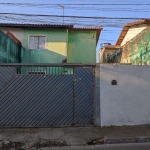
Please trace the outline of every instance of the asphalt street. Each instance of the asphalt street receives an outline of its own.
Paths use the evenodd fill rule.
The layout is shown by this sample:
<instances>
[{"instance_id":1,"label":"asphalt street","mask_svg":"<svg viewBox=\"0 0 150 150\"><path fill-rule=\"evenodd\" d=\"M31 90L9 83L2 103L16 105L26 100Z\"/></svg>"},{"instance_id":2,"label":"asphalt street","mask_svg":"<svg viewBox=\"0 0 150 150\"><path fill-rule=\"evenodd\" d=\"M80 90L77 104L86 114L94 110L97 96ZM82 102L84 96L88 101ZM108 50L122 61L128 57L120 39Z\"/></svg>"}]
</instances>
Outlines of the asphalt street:
<instances>
[{"instance_id":1,"label":"asphalt street","mask_svg":"<svg viewBox=\"0 0 150 150\"><path fill-rule=\"evenodd\" d=\"M104 145L88 146L83 146L77 147L79 146L75 147L66 147L62 148L58 147L56 148L43 148L39 150L150 150L150 143L135 143L137 144L131 143L133 144L112 144Z\"/></svg>"}]
</instances>

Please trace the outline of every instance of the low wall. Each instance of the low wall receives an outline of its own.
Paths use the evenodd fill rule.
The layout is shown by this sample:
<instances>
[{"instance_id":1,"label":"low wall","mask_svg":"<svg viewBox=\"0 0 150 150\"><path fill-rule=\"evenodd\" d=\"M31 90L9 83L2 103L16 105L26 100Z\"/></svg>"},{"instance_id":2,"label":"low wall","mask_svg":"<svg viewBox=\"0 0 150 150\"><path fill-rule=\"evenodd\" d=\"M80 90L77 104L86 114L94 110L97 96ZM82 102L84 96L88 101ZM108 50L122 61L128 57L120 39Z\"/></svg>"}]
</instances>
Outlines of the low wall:
<instances>
[{"instance_id":1,"label":"low wall","mask_svg":"<svg viewBox=\"0 0 150 150\"><path fill-rule=\"evenodd\" d=\"M99 66L100 76L100 118L101 116L100 122L101 126L109 126L113 125L117 126L126 125L131 125L150 124L150 66L142 66L122 65L118 65L102 64ZM111 85L111 80L117 80L117 85Z\"/></svg>"}]
</instances>

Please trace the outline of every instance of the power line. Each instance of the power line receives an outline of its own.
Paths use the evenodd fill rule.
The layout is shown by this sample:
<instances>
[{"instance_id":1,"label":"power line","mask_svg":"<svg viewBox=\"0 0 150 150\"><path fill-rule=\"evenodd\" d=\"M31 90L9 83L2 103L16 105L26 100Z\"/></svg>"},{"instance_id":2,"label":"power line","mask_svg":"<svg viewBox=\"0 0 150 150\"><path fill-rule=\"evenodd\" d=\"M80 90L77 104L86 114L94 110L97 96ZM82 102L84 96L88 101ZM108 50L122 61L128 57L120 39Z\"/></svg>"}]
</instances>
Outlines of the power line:
<instances>
[{"instance_id":1,"label":"power line","mask_svg":"<svg viewBox=\"0 0 150 150\"><path fill-rule=\"evenodd\" d=\"M117 20L115 19L120 20L128 20L126 19L131 20L141 20L146 18L129 17L123 17L125 18L121 17L96 17L92 16L94 17L90 16L69 16L57 15L53 15L39 14L29 14L15 13L0 13L1 15L5 14L3 15L9 15L24 16L28 16L33 17L31 16L46 17L58 17L73 18L78 18L93 19L110 19Z\"/></svg>"},{"instance_id":2,"label":"power line","mask_svg":"<svg viewBox=\"0 0 150 150\"><path fill-rule=\"evenodd\" d=\"M119 5L123 6L122 5L126 6L135 5L133 6L138 5L150 5L150 3L145 3L141 2L143 3L127 3L129 4L121 3L116 3L118 4L112 3L106 3L108 4L104 3L103 4L101 3L102 4L98 3L92 4L87 4L83 3L79 4L74 3L70 4L62 4L68 6L74 5L72 6L100 6L107 5L105 6L110 5L114 5L119 6L117 5L121 6ZM2 5L7 5L11 6L9 5L24 6L47 6L45 7L51 6L55 6L59 7L57 5L59 4L49 4L35 3L0 3Z\"/></svg>"}]
</instances>

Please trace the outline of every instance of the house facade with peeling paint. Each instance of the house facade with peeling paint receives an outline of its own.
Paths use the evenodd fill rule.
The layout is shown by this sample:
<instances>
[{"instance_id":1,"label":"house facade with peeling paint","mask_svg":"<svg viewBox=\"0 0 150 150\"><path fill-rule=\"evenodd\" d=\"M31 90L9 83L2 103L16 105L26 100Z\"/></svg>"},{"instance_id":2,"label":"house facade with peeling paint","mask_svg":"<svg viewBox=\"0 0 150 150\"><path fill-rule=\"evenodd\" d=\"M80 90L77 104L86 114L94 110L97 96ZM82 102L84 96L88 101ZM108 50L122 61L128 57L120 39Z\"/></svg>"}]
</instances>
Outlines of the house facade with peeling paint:
<instances>
[{"instance_id":1,"label":"house facade with peeling paint","mask_svg":"<svg viewBox=\"0 0 150 150\"><path fill-rule=\"evenodd\" d=\"M150 20L145 19L143 20L142 20L130 23L125 25L122 30L118 39L116 43L116 46L121 46L121 50L119 50L113 53L110 57L108 61L108 62L119 63L137 65L150 65L150 25Z\"/></svg>"},{"instance_id":2,"label":"house facade with peeling paint","mask_svg":"<svg viewBox=\"0 0 150 150\"><path fill-rule=\"evenodd\" d=\"M95 63L96 61L96 46L100 35L101 29L102 28L74 28L73 25L59 25L41 24L43 25L37 24L0 24L0 30L7 34L8 30L15 37L20 41L22 45L21 52L21 58L20 63L60 63L64 62L71 63Z\"/></svg>"}]
</instances>

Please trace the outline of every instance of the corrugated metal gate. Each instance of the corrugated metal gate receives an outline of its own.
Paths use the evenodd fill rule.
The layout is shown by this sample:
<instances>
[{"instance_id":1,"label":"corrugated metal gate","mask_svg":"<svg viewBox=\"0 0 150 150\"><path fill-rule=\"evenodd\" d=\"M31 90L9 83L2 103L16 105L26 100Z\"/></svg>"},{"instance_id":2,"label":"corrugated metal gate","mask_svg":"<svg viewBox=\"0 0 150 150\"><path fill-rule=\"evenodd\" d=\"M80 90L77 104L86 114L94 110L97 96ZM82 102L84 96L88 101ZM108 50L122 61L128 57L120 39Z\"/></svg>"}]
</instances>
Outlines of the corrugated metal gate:
<instances>
[{"instance_id":1,"label":"corrugated metal gate","mask_svg":"<svg viewBox=\"0 0 150 150\"><path fill-rule=\"evenodd\" d=\"M37 127L60 126L73 126L94 125L94 65L67 65L69 64L61 65L35 65L25 65L16 64L12 65L8 64L0 65L0 127Z\"/></svg>"}]
</instances>

